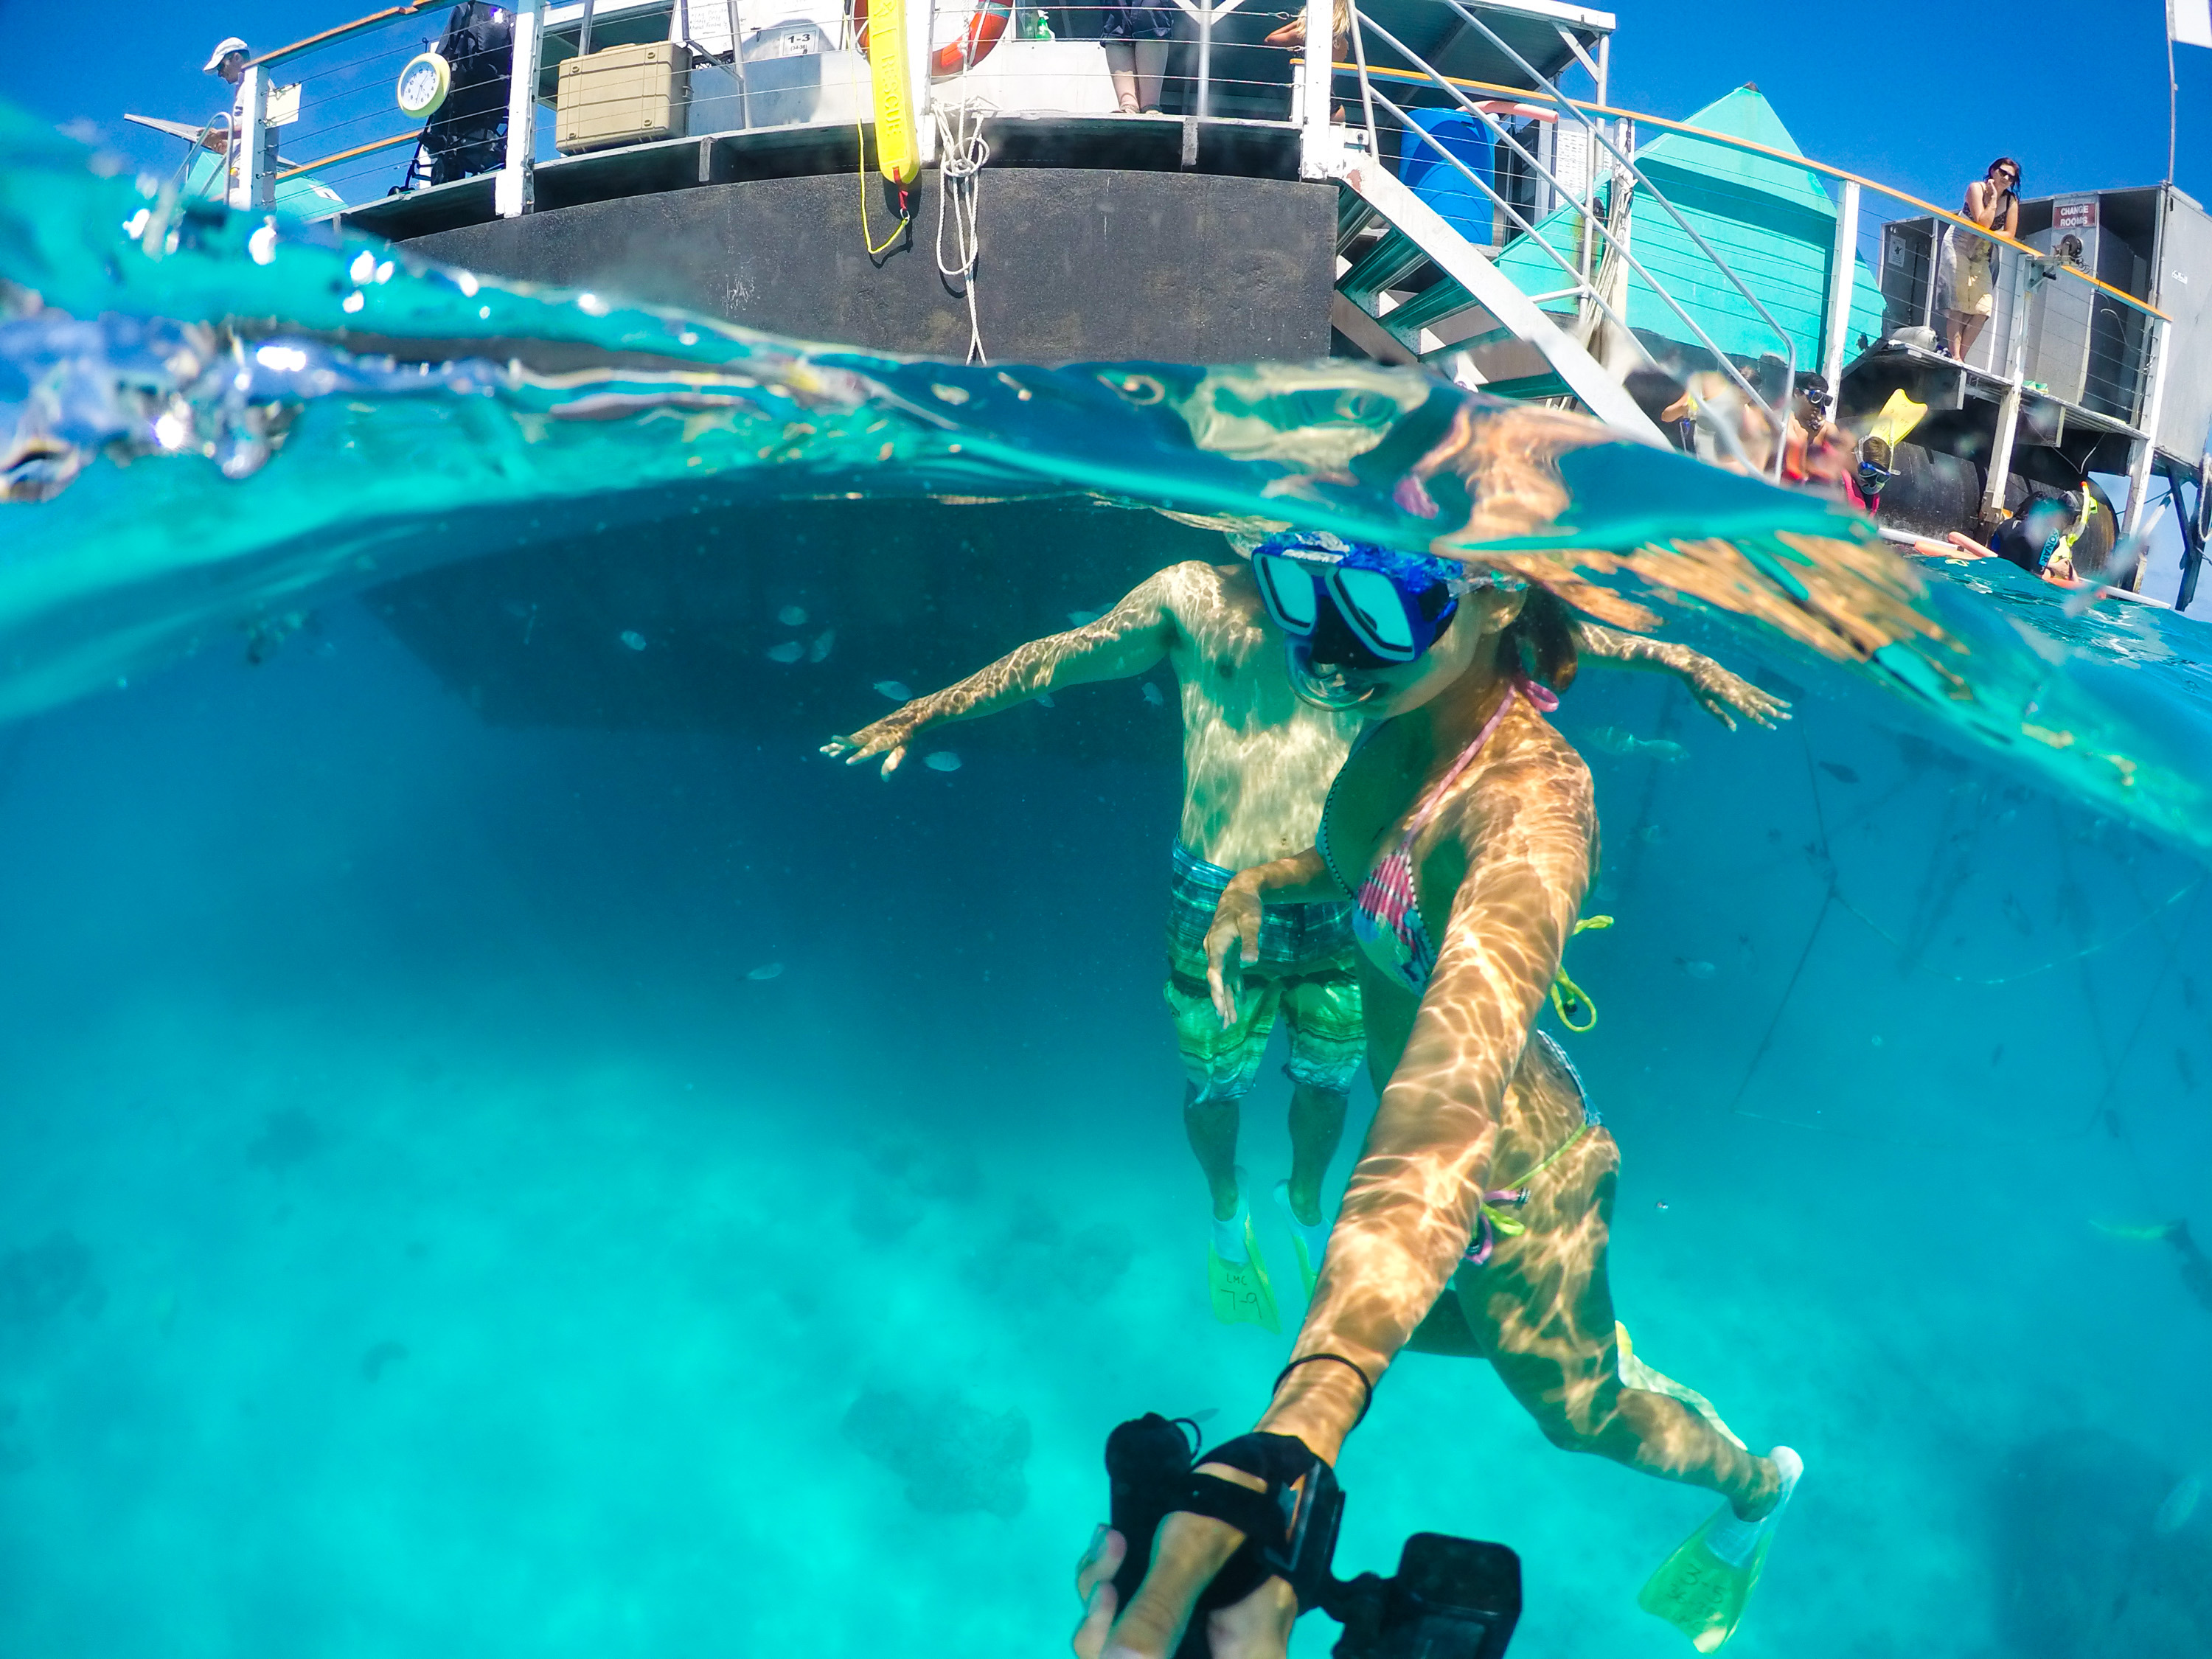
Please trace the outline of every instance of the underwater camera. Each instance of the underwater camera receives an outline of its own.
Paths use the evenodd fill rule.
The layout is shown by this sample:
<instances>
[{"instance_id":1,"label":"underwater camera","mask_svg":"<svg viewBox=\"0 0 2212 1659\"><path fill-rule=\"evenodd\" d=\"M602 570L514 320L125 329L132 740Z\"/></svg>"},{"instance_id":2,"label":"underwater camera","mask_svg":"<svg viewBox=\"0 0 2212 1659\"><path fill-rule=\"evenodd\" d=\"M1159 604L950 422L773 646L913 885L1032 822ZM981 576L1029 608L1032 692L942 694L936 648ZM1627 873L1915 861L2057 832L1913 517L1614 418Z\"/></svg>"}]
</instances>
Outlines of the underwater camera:
<instances>
[{"instance_id":1,"label":"underwater camera","mask_svg":"<svg viewBox=\"0 0 2212 1659\"><path fill-rule=\"evenodd\" d=\"M1345 1498L1327 1463L1316 1462L1296 1498L1285 1492L1279 1509L1254 1491L1255 1527L1281 1526L1279 1539L1267 1542L1249 1527L1246 1540L1201 1596L1174 1659L1209 1659L1206 1613L1242 1598L1269 1577L1279 1576L1291 1584L1300 1614L1317 1607L1345 1627L1334 1651L1337 1659L1499 1659L1509 1644L1522 1607L1520 1563L1513 1550L1499 1545L1423 1532L1407 1538L1395 1574L1386 1579L1370 1571L1346 1582L1334 1577L1331 1565ZM1155 1531L1170 1512L1212 1512L1192 1501L1198 1463L1197 1425L1150 1413L1120 1425L1107 1439L1106 1461L1110 1488L1110 1524L1126 1540L1127 1551L1115 1581L1121 1607L1127 1607L1147 1571Z\"/></svg>"}]
</instances>

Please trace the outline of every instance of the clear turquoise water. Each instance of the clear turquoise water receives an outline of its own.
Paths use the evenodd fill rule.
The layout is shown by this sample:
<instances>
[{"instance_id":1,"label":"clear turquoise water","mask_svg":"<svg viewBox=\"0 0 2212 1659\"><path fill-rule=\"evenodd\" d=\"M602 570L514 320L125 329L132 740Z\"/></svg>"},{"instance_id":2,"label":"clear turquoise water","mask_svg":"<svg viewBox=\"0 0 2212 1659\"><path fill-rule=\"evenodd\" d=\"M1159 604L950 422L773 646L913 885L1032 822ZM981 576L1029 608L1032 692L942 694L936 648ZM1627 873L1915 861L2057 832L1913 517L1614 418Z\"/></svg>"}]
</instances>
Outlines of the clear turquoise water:
<instances>
[{"instance_id":1,"label":"clear turquoise water","mask_svg":"<svg viewBox=\"0 0 2212 1659\"><path fill-rule=\"evenodd\" d=\"M1428 389L1337 364L1292 395L1279 378L1240 453L1199 450L1180 417L1200 373L1146 366L1168 396L1139 404L1110 376L896 364L404 270L349 279L362 249L287 234L261 264L235 220L125 245L137 192L17 123L0 178L0 273L99 335L14 308L0 402L115 382L125 319L245 318L304 365L248 370L302 412L273 456L224 436L223 374L171 389L239 480L199 453L94 459L50 501L0 507L0 1655L218 1656L1060 1651L1074 1613L1068 1567L1102 1507L1104 1430L1143 1408L1254 1413L1289 1340L1214 1324L1203 1297L1203 1191L1182 1146L1157 936L1177 792L1172 713L1121 684L957 732L963 767L881 785L810 748L887 704L872 681L931 684L1069 608L1097 609L1180 529L1141 511L1040 505L1035 537L960 545L921 496L1070 491L1407 533L1383 479L1302 464L1332 432L1433 430ZM1783 732L1726 735L1663 683L1589 670L1559 717L1571 738L1612 726L1686 747L1672 764L1589 743L1607 845L1599 899L1621 925L1575 947L1602 1024L1572 1049L1626 1153L1613 1274L1640 1352L1706 1394L1753 1444L1794 1443L1810 1468L1735 1652L1755 1656L2199 1655L2212 1640L2212 1504L2160 1531L2160 1504L2212 1460L2202 1407L2212 1326L2165 1249L2094 1229L2190 1216L2211 1237L2212 902L2203 897L2208 641L2199 624L2108 604L2079 615L2004 570L1978 588L1944 577L1917 601L1975 698L1927 698L1910 663L1832 664L1750 615L1687 609L1623 578L1684 636L1797 701ZM1346 1453L1345 1567L1384 1567L1418 1527L1501 1539L1522 1552L1529 1589L1516 1656L1685 1653L1633 1601L1641 1580L1707 1510L1703 1497L1551 1449L1481 1369L1410 1356ZM1585 491L1584 540L1819 526L1818 510L1686 471ZM317 334L347 324L407 338L565 342L579 379L392 368L325 355ZM917 1486L851 1414L861 1401L945 1450ZM1249 1109L1244 1163L1270 1183L1287 1160L1277 1080ZM605 354L648 349L696 365L678 387ZM770 664L770 646L829 629L823 661ZM100 403L49 426L92 443ZM734 699L684 678L724 664Z\"/></svg>"}]
</instances>

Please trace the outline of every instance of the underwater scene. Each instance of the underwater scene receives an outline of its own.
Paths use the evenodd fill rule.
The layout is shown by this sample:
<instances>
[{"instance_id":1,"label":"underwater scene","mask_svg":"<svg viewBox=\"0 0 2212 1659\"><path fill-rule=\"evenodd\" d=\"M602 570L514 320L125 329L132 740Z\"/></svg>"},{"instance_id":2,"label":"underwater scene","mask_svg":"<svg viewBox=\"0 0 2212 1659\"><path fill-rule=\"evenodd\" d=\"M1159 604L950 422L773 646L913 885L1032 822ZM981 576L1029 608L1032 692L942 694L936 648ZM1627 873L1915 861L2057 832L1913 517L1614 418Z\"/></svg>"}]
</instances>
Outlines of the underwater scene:
<instances>
[{"instance_id":1,"label":"underwater scene","mask_svg":"<svg viewBox=\"0 0 2212 1659\"><path fill-rule=\"evenodd\" d=\"M1277 1199L1314 1074L1279 1035L1229 1109L1258 1303L1232 1299L1186 1103L1194 990L1167 958L1189 750L1217 665L1163 655L921 733L894 771L822 751L1030 641L1103 625L1159 570L1229 570L1287 532L1433 553L1481 574L1466 610L1540 591L1583 622L1690 648L1784 704L1768 725L1698 675L1587 649L1545 719L1588 767L1600 848L1562 986L1536 1022L1620 1152L1606 1260L1622 1380L1803 1462L1728 1650L1751 1658L2188 1656L2212 1651L2212 634L2160 609L2057 591L2005 566L1908 564L1850 512L1404 371L1364 366L992 368L882 358L430 266L368 239L185 203L0 111L0 1654L8 1659L1064 1653L1080 1613L1074 1567L1107 1512L1106 1435L1145 1412L1192 1418L1209 1445L1250 1429L1294 1350L1312 1226ZM1480 1358L1404 1352L1341 1450L1338 1573L1390 1572L1411 1533L1492 1540L1522 1559L1516 1659L1683 1655L1692 1632L1644 1600L1718 1491L1571 1452ZM1357 1069L1318 1201L1334 1215L1379 1097ZM1340 1626L1300 1618L1289 1651L1328 1653Z\"/></svg>"}]
</instances>

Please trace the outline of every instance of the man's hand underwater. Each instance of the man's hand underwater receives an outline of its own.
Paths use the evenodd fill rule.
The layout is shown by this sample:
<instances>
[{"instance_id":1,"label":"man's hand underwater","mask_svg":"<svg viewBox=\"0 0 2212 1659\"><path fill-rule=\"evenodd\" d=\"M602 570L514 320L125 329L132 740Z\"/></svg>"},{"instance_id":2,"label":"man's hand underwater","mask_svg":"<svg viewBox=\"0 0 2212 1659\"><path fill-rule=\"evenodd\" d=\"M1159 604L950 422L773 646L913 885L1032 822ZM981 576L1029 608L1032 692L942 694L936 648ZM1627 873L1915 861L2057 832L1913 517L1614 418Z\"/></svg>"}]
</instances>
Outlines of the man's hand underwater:
<instances>
[{"instance_id":1,"label":"man's hand underwater","mask_svg":"<svg viewBox=\"0 0 2212 1659\"><path fill-rule=\"evenodd\" d=\"M1150 1570L1127 1613L1116 1620L1117 1597L1113 1581L1127 1551L1122 1535L1102 1525L1079 1565L1077 1588L1085 1609L1073 1641L1078 1659L1168 1659L1179 1643L1198 1596L1241 1544L1244 1534L1217 1519L1179 1513L1170 1516L1160 1528ZM1289 1584L1271 1577L1243 1600L1206 1615L1211 1659L1283 1659L1297 1607ZM1237 1480L1242 1473L1209 1465L1206 1472Z\"/></svg>"},{"instance_id":2,"label":"man's hand underwater","mask_svg":"<svg viewBox=\"0 0 2212 1659\"><path fill-rule=\"evenodd\" d=\"M1255 869L1241 872L1230 881L1218 902L1214 919L1205 938L1208 983L1213 1003L1225 1030L1235 1024L1237 1017L1237 1000L1228 984L1227 958L1231 947L1242 945L1238 956L1239 968L1258 962L1262 912L1258 873Z\"/></svg>"},{"instance_id":3,"label":"man's hand underwater","mask_svg":"<svg viewBox=\"0 0 2212 1659\"><path fill-rule=\"evenodd\" d=\"M819 751L854 765L880 754L884 757L879 775L887 781L903 762L908 746L927 723L927 699L915 699L850 736L834 736Z\"/></svg>"},{"instance_id":4,"label":"man's hand underwater","mask_svg":"<svg viewBox=\"0 0 2212 1659\"><path fill-rule=\"evenodd\" d=\"M1759 726L1770 728L1791 717L1790 704L1716 664L1708 663L1689 679L1691 691L1701 707L1730 731L1736 729L1735 714L1740 714Z\"/></svg>"}]
</instances>

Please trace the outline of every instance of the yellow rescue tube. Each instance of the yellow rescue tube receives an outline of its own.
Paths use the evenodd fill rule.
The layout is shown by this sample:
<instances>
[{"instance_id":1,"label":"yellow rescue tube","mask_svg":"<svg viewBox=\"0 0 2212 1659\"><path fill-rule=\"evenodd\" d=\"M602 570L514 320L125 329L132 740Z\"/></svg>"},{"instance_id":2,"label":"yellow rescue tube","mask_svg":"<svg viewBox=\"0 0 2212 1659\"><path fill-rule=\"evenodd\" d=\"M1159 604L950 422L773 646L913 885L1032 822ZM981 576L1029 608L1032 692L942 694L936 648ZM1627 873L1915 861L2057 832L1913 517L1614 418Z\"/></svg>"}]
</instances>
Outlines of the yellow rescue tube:
<instances>
[{"instance_id":1,"label":"yellow rescue tube","mask_svg":"<svg viewBox=\"0 0 2212 1659\"><path fill-rule=\"evenodd\" d=\"M871 68L878 171L894 184L908 185L919 175L920 159L908 93L908 66L907 62L905 0L869 0L866 15L866 49Z\"/></svg>"}]
</instances>

